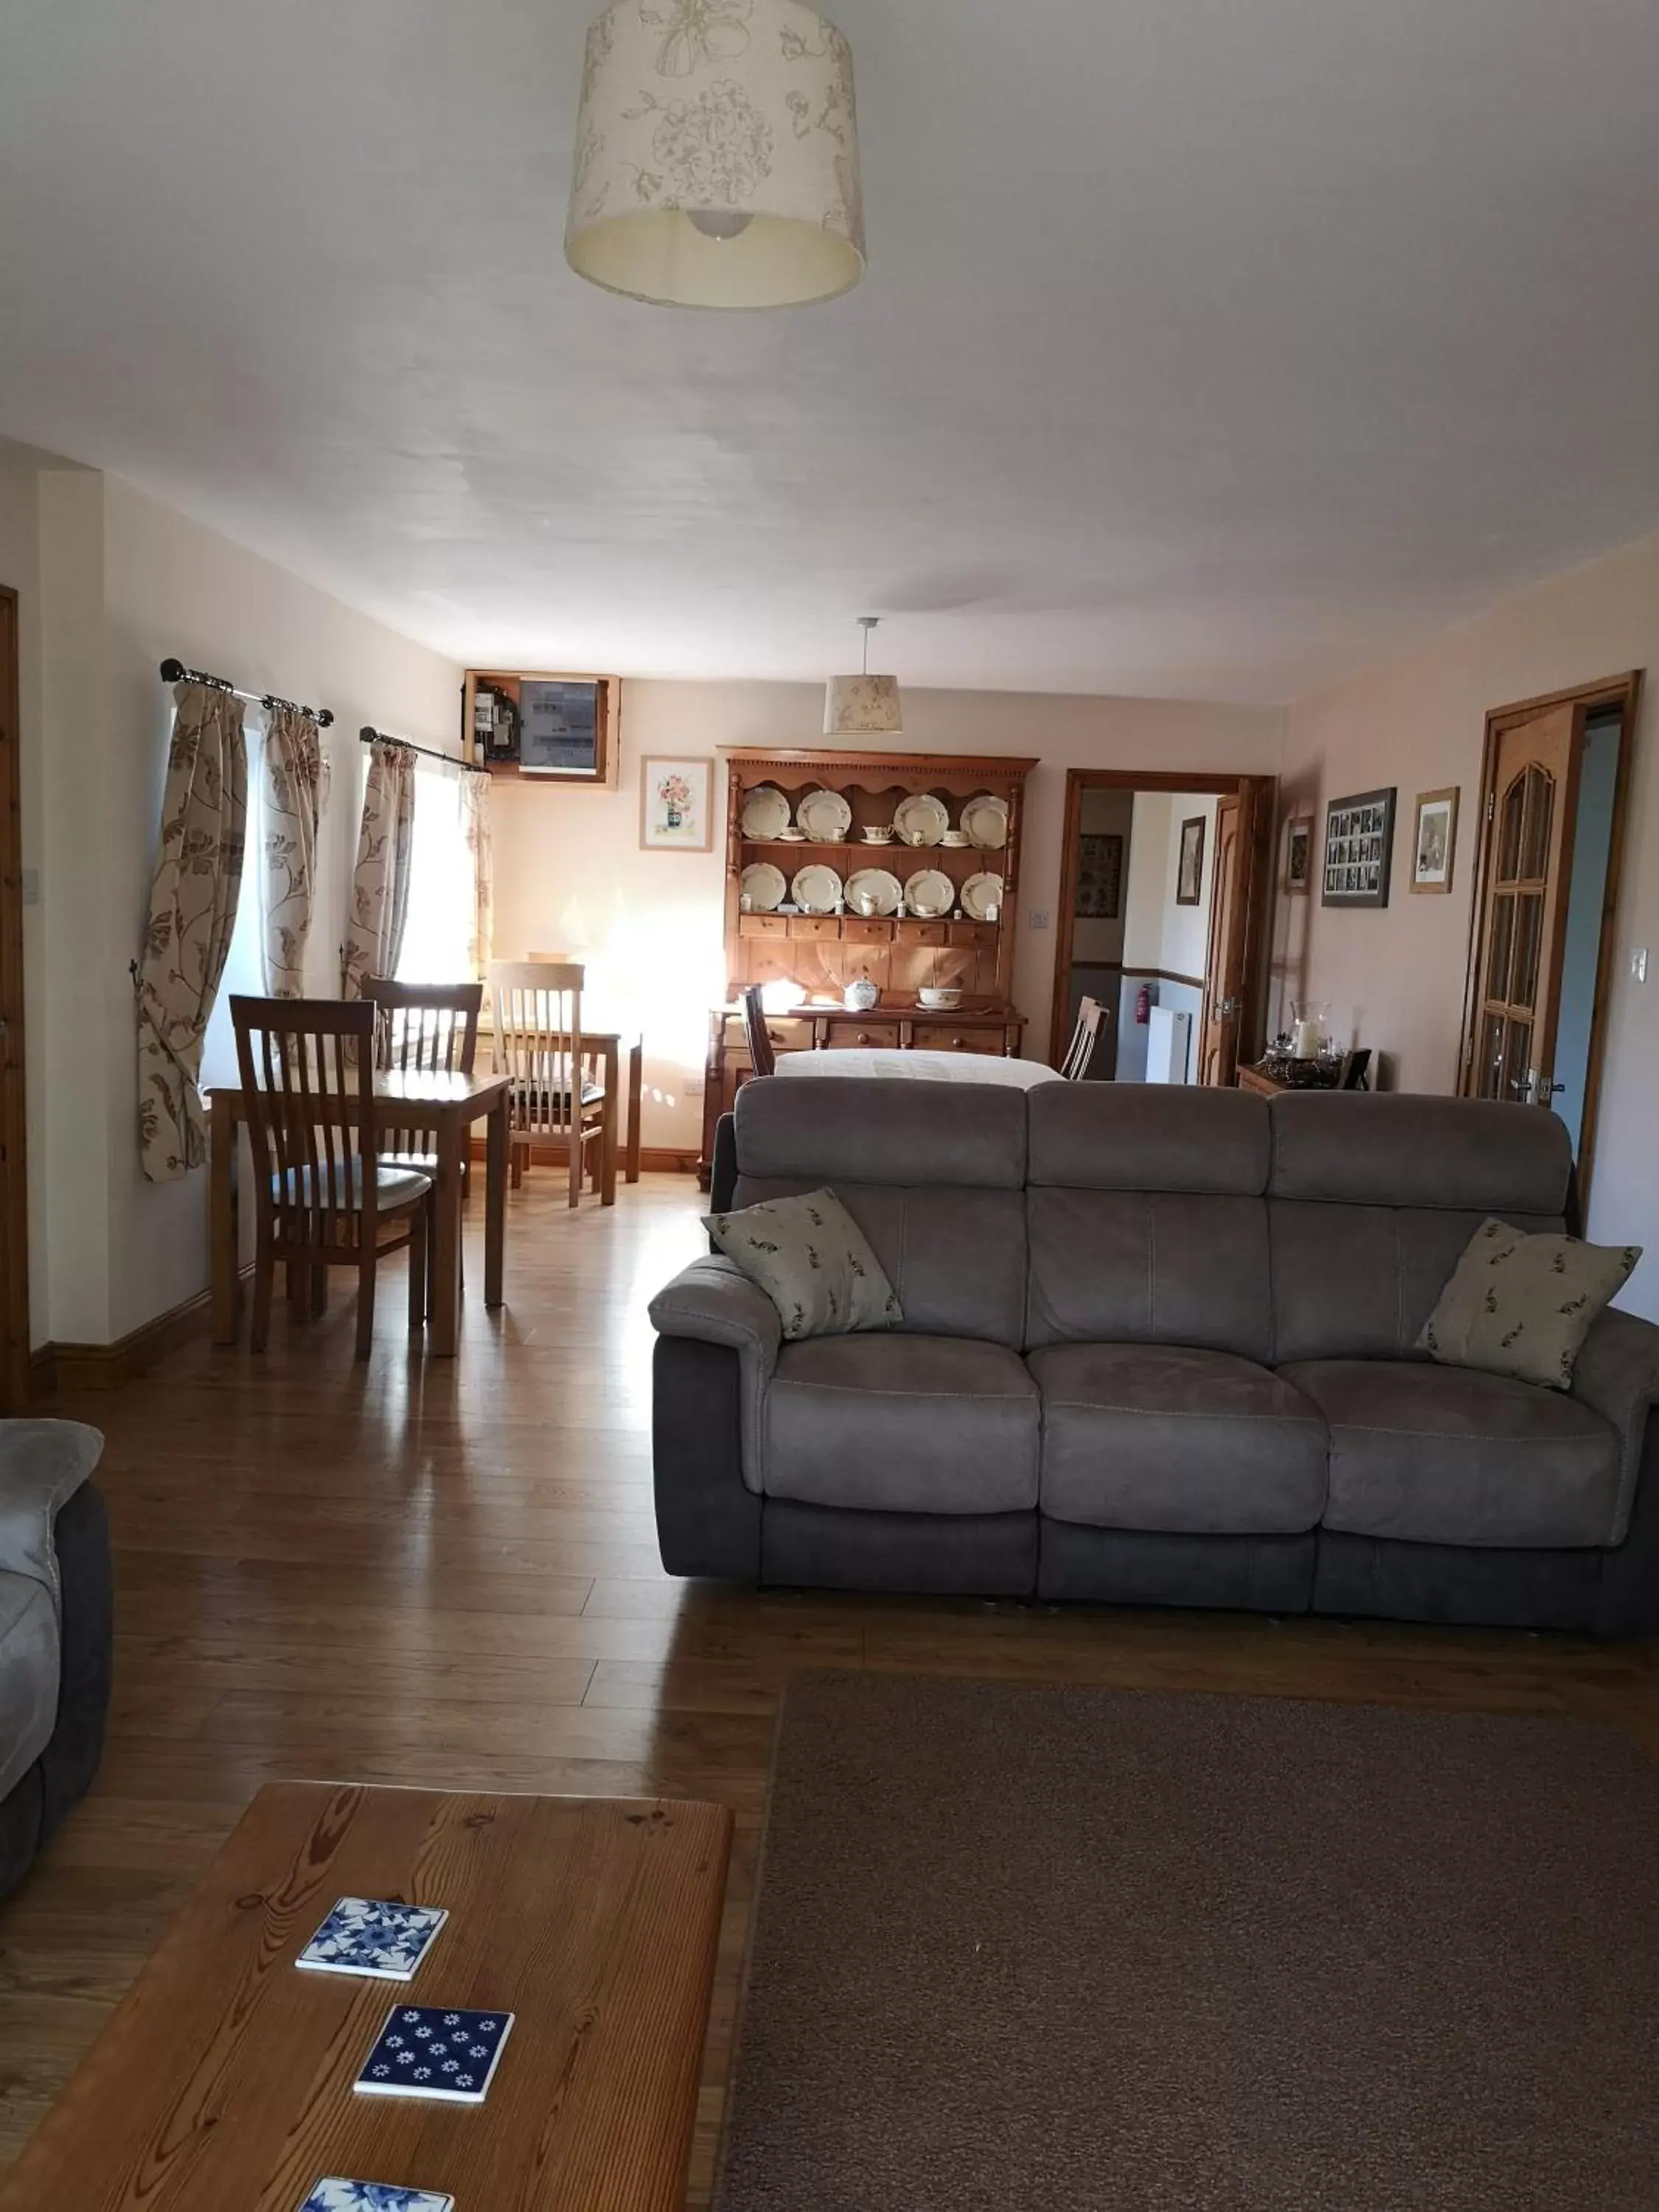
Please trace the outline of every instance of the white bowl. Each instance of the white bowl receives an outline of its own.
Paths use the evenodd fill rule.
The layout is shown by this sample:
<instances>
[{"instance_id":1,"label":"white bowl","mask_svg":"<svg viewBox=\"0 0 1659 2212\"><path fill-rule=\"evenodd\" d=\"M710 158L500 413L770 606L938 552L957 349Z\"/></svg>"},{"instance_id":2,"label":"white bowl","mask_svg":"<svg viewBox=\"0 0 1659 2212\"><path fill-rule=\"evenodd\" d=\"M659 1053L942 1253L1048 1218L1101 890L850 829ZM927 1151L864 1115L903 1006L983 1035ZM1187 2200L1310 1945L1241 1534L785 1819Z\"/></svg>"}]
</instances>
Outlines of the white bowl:
<instances>
[{"instance_id":1,"label":"white bowl","mask_svg":"<svg viewBox=\"0 0 1659 2212\"><path fill-rule=\"evenodd\" d=\"M924 987L918 989L917 995L919 1004L922 1008L932 1011L951 1011L958 1007L964 994L961 988Z\"/></svg>"}]
</instances>

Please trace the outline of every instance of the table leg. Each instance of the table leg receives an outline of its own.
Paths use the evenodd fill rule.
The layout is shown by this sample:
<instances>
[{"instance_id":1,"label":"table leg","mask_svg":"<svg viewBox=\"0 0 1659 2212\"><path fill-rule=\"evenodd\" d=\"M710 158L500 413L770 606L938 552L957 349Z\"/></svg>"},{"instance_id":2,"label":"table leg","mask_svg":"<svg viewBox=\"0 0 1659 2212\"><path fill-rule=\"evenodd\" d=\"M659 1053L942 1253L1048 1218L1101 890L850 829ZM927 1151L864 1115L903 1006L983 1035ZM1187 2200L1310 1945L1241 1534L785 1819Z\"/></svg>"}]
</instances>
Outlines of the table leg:
<instances>
[{"instance_id":1,"label":"table leg","mask_svg":"<svg viewBox=\"0 0 1659 2212\"><path fill-rule=\"evenodd\" d=\"M240 1255L237 1122L229 1095L216 1091L210 1097L210 1256L213 1334L216 1344L235 1344L239 1335L242 1306Z\"/></svg>"},{"instance_id":2,"label":"table leg","mask_svg":"<svg viewBox=\"0 0 1659 2212\"><path fill-rule=\"evenodd\" d=\"M461 1216L461 1150L467 1139L467 1130L456 1116L446 1115L438 1127L437 1170L432 1228L434 1253L429 1347L433 1356L448 1358L457 1354L459 1333Z\"/></svg>"},{"instance_id":3,"label":"table leg","mask_svg":"<svg viewBox=\"0 0 1659 2212\"><path fill-rule=\"evenodd\" d=\"M641 1175L641 1138L643 1052L643 1036L635 1039L630 1049L629 1065L628 1107L625 1180L629 1184L637 1184Z\"/></svg>"},{"instance_id":4,"label":"table leg","mask_svg":"<svg viewBox=\"0 0 1659 2212\"><path fill-rule=\"evenodd\" d=\"M621 1104L619 1091L619 1049L616 1039L609 1040L602 1048L605 1094L600 1161L600 1191L602 1206L613 1206L616 1202L619 1121Z\"/></svg>"},{"instance_id":5,"label":"table leg","mask_svg":"<svg viewBox=\"0 0 1659 2212\"><path fill-rule=\"evenodd\" d=\"M485 1304L488 1308L499 1308L504 1302L504 1254L506 1205L509 1146L509 1097L505 1090L488 1115L485 1207Z\"/></svg>"}]
</instances>

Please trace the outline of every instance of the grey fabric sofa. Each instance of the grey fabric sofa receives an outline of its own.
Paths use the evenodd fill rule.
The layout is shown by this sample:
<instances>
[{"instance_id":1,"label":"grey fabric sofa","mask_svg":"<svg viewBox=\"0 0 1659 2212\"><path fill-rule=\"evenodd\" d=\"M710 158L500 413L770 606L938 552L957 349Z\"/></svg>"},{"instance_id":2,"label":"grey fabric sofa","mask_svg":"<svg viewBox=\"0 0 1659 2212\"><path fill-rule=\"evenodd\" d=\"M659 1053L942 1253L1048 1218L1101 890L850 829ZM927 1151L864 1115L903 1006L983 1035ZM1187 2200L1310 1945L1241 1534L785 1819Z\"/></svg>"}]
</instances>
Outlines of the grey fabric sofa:
<instances>
[{"instance_id":1,"label":"grey fabric sofa","mask_svg":"<svg viewBox=\"0 0 1659 2212\"><path fill-rule=\"evenodd\" d=\"M784 1345L772 1304L723 1258L696 1261L653 1300L655 1497L662 1557L670 1572L796 1585L1330 1613L1629 1634L1659 1628L1659 1328L1617 1310L1596 1320L1568 1395L1429 1361L1415 1340L1470 1236L1490 1214L1532 1230L1563 1227L1571 1166L1564 1127L1541 1110L1427 1097L1332 1093L1266 1101L1238 1091L1058 1083L1026 1093L955 1085L753 1081L735 1114L735 1205L828 1185L854 1214L900 1293L902 1330Z\"/></svg>"},{"instance_id":2,"label":"grey fabric sofa","mask_svg":"<svg viewBox=\"0 0 1659 2212\"><path fill-rule=\"evenodd\" d=\"M109 1538L103 1502L89 1479L103 1441L96 1429L61 1419L0 1419L0 1895L12 1888L64 1814L87 1790L99 1765L110 1692L112 1631Z\"/></svg>"}]
</instances>

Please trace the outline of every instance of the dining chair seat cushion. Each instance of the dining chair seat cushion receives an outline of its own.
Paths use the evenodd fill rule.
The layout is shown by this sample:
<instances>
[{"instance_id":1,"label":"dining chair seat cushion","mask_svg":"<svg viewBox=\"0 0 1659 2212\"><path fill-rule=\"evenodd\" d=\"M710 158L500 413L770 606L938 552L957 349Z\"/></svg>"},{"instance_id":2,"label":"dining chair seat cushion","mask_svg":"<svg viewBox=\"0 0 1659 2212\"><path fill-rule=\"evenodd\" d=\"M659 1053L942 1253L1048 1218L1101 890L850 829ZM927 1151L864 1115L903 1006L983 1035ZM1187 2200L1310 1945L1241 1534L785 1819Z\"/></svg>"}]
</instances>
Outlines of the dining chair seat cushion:
<instances>
[{"instance_id":1,"label":"dining chair seat cushion","mask_svg":"<svg viewBox=\"0 0 1659 2212\"><path fill-rule=\"evenodd\" d=\"M548 1088L516 1085L513 1095L515 1109L521 1110L533 1108L539 1111L568 1111L569 1094L567 1087L550 1091ZM584 1106L601 1103L606 1095L603 1083L585 1079L581 1086L581 1102Z\"/></svg>"},{"instance_id":2,"label":"dining chair seat cushion","mask_svg":"<svg viewBox=\"0 0 1659 2212\"><path fill-rule=\"evenodd\" d=\"M382 1210L404 1206L423 1196L432 1188L432 1176L410 1164L383 1159L376 1168L377 1205ZM307 1166L272 1178L272 1193L277 1203L307 1208L318 1202L334 1208L339 1204L333 1194L337 1187L326 1174L317 1178L319 1196L313 1200L313 1170ZM343 1205L353 1211L362 1207L362 1175L360 1161L355 1158L350 1160Z\"/></svg>"}]
</instances>

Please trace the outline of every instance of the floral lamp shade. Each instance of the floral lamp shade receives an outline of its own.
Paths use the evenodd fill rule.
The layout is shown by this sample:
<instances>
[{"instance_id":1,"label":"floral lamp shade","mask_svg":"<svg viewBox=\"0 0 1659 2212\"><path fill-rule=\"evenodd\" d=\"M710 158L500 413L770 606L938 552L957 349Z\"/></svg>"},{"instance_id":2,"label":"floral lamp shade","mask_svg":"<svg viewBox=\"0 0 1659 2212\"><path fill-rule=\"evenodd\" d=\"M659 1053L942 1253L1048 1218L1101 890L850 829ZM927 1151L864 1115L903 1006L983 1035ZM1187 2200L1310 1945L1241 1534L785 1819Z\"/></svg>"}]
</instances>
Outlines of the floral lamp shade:
<instances>
[{"instance_id":1,"label":"floral lamp shade","mask_svg":"<svg viewBox=\"0 0 1659 2212\"><path fill-rule=\"evenodd\" d=\"M890 675L861 674L832 678L827 686L823 731L825 736L888 735L902 732L902 726L899 690L896 678Z\"/></svg>"},{"instance_id":2,"label":"floral lamp shade","mask_svg":"<svg viewBox=\"0 0 1659 2212\"><path fill-rule=\"evenodd\" d=\"M613 0L588 30L566 250L572 268L595 283L631 297L661 304L732 309L792 306L836 296L860 281L865 258L851 52L843 35L798 0Z\"/></svg>"}]
</instances>

